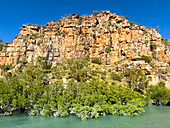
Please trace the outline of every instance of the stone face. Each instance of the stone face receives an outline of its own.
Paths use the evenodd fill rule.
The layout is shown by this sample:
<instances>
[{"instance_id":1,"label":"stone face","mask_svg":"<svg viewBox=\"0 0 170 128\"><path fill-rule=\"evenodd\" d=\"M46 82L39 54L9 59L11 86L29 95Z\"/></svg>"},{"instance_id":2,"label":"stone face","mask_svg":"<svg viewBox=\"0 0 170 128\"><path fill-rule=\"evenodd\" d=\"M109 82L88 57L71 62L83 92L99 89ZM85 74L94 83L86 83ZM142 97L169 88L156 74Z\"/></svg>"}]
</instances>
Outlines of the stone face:
<instances>
[{"instance_id":1,"label":"stone face","mask_svg":"<svg viewBox=\"0 0 170 128\"><path fill-rule=\"evenodd\" d=\"M79 16L78 14L74 14L68 17L63 17L57 22L52 21L51 23L49 22L45 25L33 25L29 24L23 25L20 29L19 35L15 38L11 44L7 44L0 53L0 64L10 64L14 65L20 60L25 60L31 63L36 64L38 57L46 57L49 63L60 62L64 61L66 59L78 57L88 56L90 61L95 58L100 58L104 64L113 64L117 61L128 60L139 60L142 55L153 56L153 55L160 60L169 60L170 56L169 51L162 42L163 39L161 35L154 29L131 23L126 19L124 17L113 14L108 11L101 11L101 13L96 16L91 15L87 15ZM151 52L151 42L158 46ZM108 47L111 47L111 51L109 53L104 50Z\"/></svg>"}]
</instances>

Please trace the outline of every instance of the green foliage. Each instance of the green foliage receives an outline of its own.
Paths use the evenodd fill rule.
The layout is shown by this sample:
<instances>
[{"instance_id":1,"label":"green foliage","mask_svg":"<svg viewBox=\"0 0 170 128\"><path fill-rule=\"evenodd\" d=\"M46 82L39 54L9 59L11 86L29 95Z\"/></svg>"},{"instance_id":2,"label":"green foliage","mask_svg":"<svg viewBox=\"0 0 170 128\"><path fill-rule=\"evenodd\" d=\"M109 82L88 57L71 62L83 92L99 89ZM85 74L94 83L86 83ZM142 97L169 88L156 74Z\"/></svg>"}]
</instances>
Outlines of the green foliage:
<instances>
[{"instance_id":1,"label":"green foliage","mask_svg":"<svg viewBox=\"0 0 170 128\"><path fill-rule=\"evenodd\" d=\"M46 62L45 61L45 66L42 68L47 69L51 69L52 65L53 64L50 64Z\"/></svg>"},{"instance_id":2,"label":"green foliage","mask_svg":"<svg viewBox=\"0 0 170 128\"><path fill-rule=\"evenodd\" d=\"M134 22L129 22L131 26L133 26L137 23Z\"/></svg>"},{"instance_id":3,"label":"green foliage","mask_svg":"<svg viewBox=\"0 0 170 128\"><path fill-rule=\"evenodd\" d=\"M159 72L162 74L167 74L168 73L170 69L168 68L164 68L166 69L161 69Z\"/></svg>"},{"instance_id":4,"label":"green foliage","mask_svg":"<svg viewBox=\"0 0 170 128\"><path fill-rule=\"evenodd\" d=\"M13 66L11 65L0 65L0 68L5 72L13 68Z\"/></svg>"},{"instance_id":5,"label":"green foliage","mask_svg":"<svg viewBox=\"0 0 170 128\"><path fill-rule=\"evenodd\" d=\"M36 39L37 38L37 34L33 34L29 37L32 39Z\"/></svg>"},{"instance_id":6,"label":"green foliage","mask_svg":"<svg viewBox=\"0 0 170 128\"><path fill-rule=\"evenodd\" d=\"M160 81L158 84L159 87L165 87L165 85L166 85L164 81Z\"/></svg>"},{"instance_id":7,"label":"green foliage","mask_svg":"<svg viewBox=\"0 0 170 128\"><path fill-rule=\"evenodd\" d=\"M94 10L93 13L94 16L97 16L97 13L98 15L100 11Z\"/></svg>"},{"instance_id":8,"label":"green foliage","mask_svg":"<svg viewBox=\"0 0 170 128\"><path fill-rule=\"evenodd\" d=\"M111 75L111 79L118 81L122 82L121 81L122 77L118 74L114 72L112 72Z\"/></svg>"},{"instance_id":9,"label":"green foliage","mask_svg":"<svg viewBox=\"0 0 170 128\"><path fill-rule=\"evenodd\" d=\"M152 54L152 56L155 60L156 58L156 51L153 51Z\"/></svg>"},{"instance_id":10,"label":"green foliage","mask_svg":"<svg viewBox=\"0 0 170 128\"><path fill-rule=\"evenodd\" d=\"M149 32L145 31L142 33L145 34Z\"/></svg>"},{"instance_id":11,"label":"green foliage","mask_svg":"<svg viewBox=\"0 0 170 128\"><path fill-rule=\"evenodd\" d=\"M95 58L90 62L98 64L102 64L101 59L99 58Z\"/></svg>"},{"instance_id":12,"label":"green foliage","mask_svg":"<svg viewBox=\"0 0 170 128\"><path fill-rule=\"evenodd\" d=\"M22 71L17 74L7 74L9 79L0 80L0 115L13 115L15 111L24 111L33 116L34 115L48 116L63 117L73 114L84 120L91 118L98 118L102 116L110 114L114 115L131 116L137 116L141 114L144 110L145 100L153 100L159 104L166 104L170 99L169 97L170 93L165 87L165 83L161 82L156 86L150 86L148 89L148 82L150 78L145 76L141 69L125 69L123 75L125 76L128 83L128 87L119 86L114 82L111 84L105 81L99 81L100 75L103 80L105 80L108 72L106 71L102 71L98 68L92 69L89 65L88 58L82 58L70 59L63 63L57 63L56 67L51 68L44 68L43 65L46 61L47 62L45 57L38 57L38 66L33 66L29 64ZM123 76L113 72L109 69L111 73L111 78L120 82ZM63 75L67 71L70 79L66 86L61 80ZM49 78L52 74L57 81L53 83L49 83L50 79ZM5 65L0 67L6 71L12 67L6 67ZM148 92L145 94L146 98L141 94L141 90L142 91ZM91 76L88 75L91 74L92 79L87 79ZM45 73L49 71L49 74ZM139 91L139 93L134 91Z\"/></svg>"},{"instance_id":13,"label":"green foliage","mask_svg":"<svg viewBox=\"0 0 170 128\"><path fill-rule=\"evenodd\" d=\"M65 17L68 17L68 14L64 14Z\"/></svg>"},{"instance_id":14,"label":"green foliage","mask_svg":"<svg viewBox=\"0 0 170 128\"><path fill-rule=\"evenodd\" d=\"M108 48L107 46L105 50L108 54L111 50L111 46L108 46Z\"/></svg>"},{"instance_id":15,"label":"green foliage","mask_svg":"<svg viewBox=\"0 0 170 128\"><path fill-rule=\"evenodd\" d=\"M44 69L51 69L52 66L53 65L47 62L47 58L45 57L40 57L40 55L37 59L37 61L38 65L39 65Z\"/></svg>"},{"instance_id":16,"label":"green foliage","mask_svg":"<svg viewBox=\"0 0 170 128\"><path fill-rule=\"evenodd\" d=\"M81 16L78 21L78 23L80 26L83 21L83 18Z\"/></svg>"},{"instance_id":17,"label":"green foliage","mask_svg":"<svg viewBox=\"0 0 170 128\"><path fill-rule=\"evenodd\" d=\"M130 16L125 16L125 19L128 19L129 17Z\"/></svg>"},{"instance_id":18,"label":"green foliage","mask_svg":"<svg viewBox=\"0 0 170 128\"><path fill-rule=\"evenodd\" d=\"M16 77L12 77L6 81L0 80L0 103L1 109L0 114L12 115L14 111L20 110L24 110L29 109L28 114L31 115L54 116L61 117L67 116L70 114L74 114L84 120L91 118L97 118L100 116L109 114L118 115L129 116L133 116L140 115L143 110L144 103L144 97L128 88L122 86L118 86L114 84L110 85L106 82L101 82L97 80L92 80L88 82L74 82L74 80L70 81L66 88L65 88L61 82L57 82L51 85L45 84L45 75L42 71L42 69L36 68L31 67L33 66L29 66L22 71L20 75ZM81 70L84 64L77 61L75 61L75 65ZM82 61L87 62L84 58ZM103 75L107 74L103 72Z\"/></svg>"},{"instance_id":19,"label":"green foliage","mask_svg":"<svg viewBox=\"0 0 170 128\"><path fill-rule=\"evenodd\" d=\"M69 67L70 71L70 73L69 73L71 77L78 81L78 82L82 81L86 81L87 79L87 72L89 71L88 64L89 66L88 62L88 58L83 58L83 57L81 58L71 59L67 61L67 66Z\"/></svg>"},{"instance_id":20,"label":"green foliage","mask_svg":"<svg viewBox=\"0 0 170 128\"><path fill-rule=\"evenodd\" d=\"M44 38L45 35L43 34L38 37L39 38Z\"/></svg>"},{"instance_id":21,"label":"green foliage","mask_svg":"<svg viewBox=\"0 0 170 128\"><path fill-rule=\"evenodd\" d=\"M106 77L106 75L102 74L101 75L101 79L105 79Z\"/></svg>"},{"instance_id":22,"label":"green foliage","mask_svg":"<svg viewBox=\"0 0 170 128\"><path fill-rule=\"evenodd\" d=\"M144 55L142 55L142 60L144 60L146 62L150 63L152 60L152 58L148 56Z\"/></svg>"},{"instance_id":23,"label":"green foliage","mask_svg":"<svg viewBox=\"0 0 170 128\"><path fill-rule=\"evenodd\" d=\"M132 69L128 68L124 70L124 75L127 79L129 89L130 88L133 90L138 91L142 93L143 93L144 89L147 89L149 80L146 76L142 71L141 69Z\"/></svg>"},{"instance_id":24,"label":"green foliage","mask_svg":"<svg viewBox=\"0 0 170 128\"><path fill-rule=\"evenodd\" d=\"M29 63L25 60L22 61L21 59L20 61L17 62L20 63L24 64Z\"/></svg>"},{"instance_id":25,"label":"green foliage","mask_svg":"<svg viewBox=\"0 0 170 128\"><path fill-rule=\"evenodd\" d=\"M139 24L138 27L143 26L142 24Z\"/></svg>"},{"instance_id":26,"label":"green foliage","mask_svg":"<svg viewBox=\"0 0 170 128\"><path fill-rule=\"evenodd\" d=\"M0 51L2 51L4 45L0 43Z\"/></svg>"},{"instance_id":27,"label":"green foliage","mask_svg":"<svg viewBox=\"0 0 170 128\"><path fill-rule=\"evenodd\" d=\"M39 47L41 43L39 40L37 44Z\"/></svg>"},{"instance_id":28,"label":"green foliage","mask_svg":"<svg viewBox=\"0 0 170 128\"><path fill-rule=\"evenodd\" d=\"M152 42L151 41L150 47L151 51L153 51L158 47L157 44L156 44Z\"/></svg>"},{"instance_id":29,"label":"green foliage","mask_svg":"<svg viewBox=\"0 0 170 128\"><path fill-rule=\"evenodd\" d=\"M137 51L137 49L135 48L133 48L135 54Z\"/></svg>"},{"instance_id":30,"label":"green foliage","mask_svg":"<svg viewBox=\"0 0 170 128\"><path fill-rule=\"evenodd\" d=\"M111 26L111 21L109 20L108 26Z\"/></svg>"},{"instance_id":31,"label":"green foliage","mask_svg":"<svg viewBox=\"0 0 170 128\"><path fill-rule=\"evenodd\" d=\"M145 44L148 44L149 40L145 40Z\"/></svg>"},{"instance_id":32,"label":"green foliage","mask_svg":"<svg viewBox=\"0 0 170 128\"><path fill-rule=\"evenodd\" d=\"M154 86L154 85L149 86L149 88L145 94L146 98L149 100L153 100L156 105L166 105L169 101L170 103L170 90L168 90L165 86L165 82L161 81L158 83L159 84Z\"/></svg>"}]
</instances>

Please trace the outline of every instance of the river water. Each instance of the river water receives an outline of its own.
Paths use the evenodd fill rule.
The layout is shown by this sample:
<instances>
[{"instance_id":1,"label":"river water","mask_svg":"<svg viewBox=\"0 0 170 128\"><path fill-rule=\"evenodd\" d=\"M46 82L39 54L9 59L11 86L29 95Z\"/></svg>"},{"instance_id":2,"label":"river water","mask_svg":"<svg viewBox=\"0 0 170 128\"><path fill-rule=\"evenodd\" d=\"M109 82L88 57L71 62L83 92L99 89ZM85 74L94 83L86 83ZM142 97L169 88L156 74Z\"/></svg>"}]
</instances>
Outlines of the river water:
<instances>
[{"instance_id":1,"label":"river water","mask_svg":"<svg viewBox=\"0 0 170 128\"><path fill-rule=\"evenodd\" d=\"M63 118L50 117L30 116L25 115L7 116L0 116L0 128L170 128L170 107L166 106L164 107L145 107L146 112L141 115L141 116L136 117L132 117L114 116L110 115L98 118L99 119L91 119L84 121L82 121L77 117L73 115Z\"/></svg>"}]
</instances>

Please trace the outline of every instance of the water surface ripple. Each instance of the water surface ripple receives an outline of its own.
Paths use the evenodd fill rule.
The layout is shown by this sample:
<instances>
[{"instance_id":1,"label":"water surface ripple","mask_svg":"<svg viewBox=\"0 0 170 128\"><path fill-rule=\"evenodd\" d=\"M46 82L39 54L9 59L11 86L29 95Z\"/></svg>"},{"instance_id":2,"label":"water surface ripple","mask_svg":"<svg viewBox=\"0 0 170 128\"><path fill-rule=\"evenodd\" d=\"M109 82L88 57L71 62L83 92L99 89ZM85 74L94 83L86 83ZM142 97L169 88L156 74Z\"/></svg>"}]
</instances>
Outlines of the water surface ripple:
<instances>
[{"instance_id":1,"label":"water surface ripple","mask_svg":"<svg viewBox=\"0 0 170 128\"><path fill-rule=\"evenodd\" d=\"M141 116L136 117L132 117L114 116L110 115L98 118L99 119L91 119L84 121L82 121L77 117L73 115L63 118L48 117L32 116L23 115L9 116L0 116L0 128L170 128L170 107L166 106L164 107L145 107L146 112L141 115Z\"/></svg>"}]
</instances>

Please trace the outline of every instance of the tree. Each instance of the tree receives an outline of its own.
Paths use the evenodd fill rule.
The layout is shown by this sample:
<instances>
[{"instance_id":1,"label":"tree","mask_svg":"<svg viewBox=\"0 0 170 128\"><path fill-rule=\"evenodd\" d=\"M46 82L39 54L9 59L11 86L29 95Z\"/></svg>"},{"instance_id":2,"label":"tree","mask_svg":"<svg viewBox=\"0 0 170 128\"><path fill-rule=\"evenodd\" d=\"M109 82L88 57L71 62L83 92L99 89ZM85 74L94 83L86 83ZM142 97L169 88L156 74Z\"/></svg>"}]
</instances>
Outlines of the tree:
<instances>
[{"instance_id":1,"label":"tree","mask_svg":"<svg viewBox=\"0 0 170 128\"><path fill-rule=\"evenodd\" d=\"M125 19L128 19L129 17L130 16L125 16Z\"/></svg>"},{"instance_id":2,"label":"tree","mask_svg":"<svg viewBox=\"0 0 170 128\"><path fill-rule=\"evenodd\" d=\"M0 39L0 45L2 43L2 39Z\"/></svg>"},{"instance_id":3,"label":"tree","mask_svg":"<svg viewBox=\"0 0 170 128\"><path fill-rule=\"evenodd\" d=\"M94 16L97 16L97 13L98 15L100 11L94 10L93 13Z\"/></svg>"},{"instance_id":4,"label":"tree","mask_svg":"<svg viewBox=\"0 0 170 128\"><path fill-rule=\"evenodd\" d=\"M148 56L144 55L142 55L142 60L144 60L146 62L150 63L152 60L152 58Z\"/></svg>"},{"instance_id":5,"label":"tree","mask_svg":"<svg viewBox=\"0 0 170 128\"><path fill-rule=\"evenodd\" d=\"M100 64L98 65L102 64L101 59L99 58L95 58L90 62L98 64Z\"/></svg>"},{"instance_id":6,"label":"tree","mask_svg":"<svg viewBox=\"0 0 170 128\"><path fill-rule=\"evenodd\" d=\"M155 43L151 42L150 44L150 48L152 52L153 51L159 46Z\"/></svg>"},{"instance_id":7,"label":"tree","mask_svg":"<svg viewBox=\"0 0 170 128\"><path fill-rule=\"evenodd\" d=\"M65 17L68 17L68 14L64 14Z\"/></svg>"},{"instance_id":8,"label":"tree","mask_svg":"<svg viewBox=\"0 0 170 128\"><path fill-rule=\"evenodd\" d=\"M114 72L112 72L111 75L111 79L121 82L121 78L122 79L120 75Z\"/></svg>"},{"instance_id":9,"label":"tree","mask_svg":"<svg viewBox=\"0 0 170 128\"><path fill-rule=\"evenodd\" d=\"M111 114L115 115L132 116L140 115L143 110L144 103L144 97L140 94L131 90L130 88L115 85L111 85L107 82L93 79L89 81L79 82L75 82L72 78L69 82L66 88L63 86L62 82L58 81L52 84L43 84L42 81L48 76L44 76L44 70L41 68L32 67L31 65L27 67L20 73L22 74L18 74L5 81L0 79L0 114L12 115L14 111L21 110L28 112L29 116L30 115L55 116L60 117L68 116L70 114L75 114L83 120L91 118L97 118L100 116ZM67 62L70 67L76 72L80 71L79 76L82 78L81 71L87 68L88 64L87 59L79 58L75 60L72 59Z\"/></svg>"},{"instance_id":10,"label":"tree","mask_svg":"<svg viewBox=\"0 0 170 128\"><path fill-rule=\"evenodd\" d=\"M127 77L127 80L129 88L131 88L131 89L136 91L143 92L145 88L146 90L149 82L149 80L142 71L141 69L132 69L128 68L124 70L124 76Z\"/></svg>"},{"instance_id":11,"label":"tree","mask_svg":"<svg viewBox=\"0 0 170 128\"><path fill-rule=\"evenodd\" d=\"M0 51L2 51L4 45L0 43Z\"/></svg>"},{"instance_id":12,"label":"tree","mask_svg":"<svg viewBox=\"0 0 170 128\"><path fill-rule=\"evenodd\" d=\"M154 86L155 85L150 85L149 88L146 93L145 96L148 96L145 98L152 100L153 100L153 102L157 105L166 105L170 100L170 90L168 90L165 86L165 82L161 81L156 85Z\"/></svg>"},{"instance_id":13,"label":"tree","mask_svg":"<svg viewBox=\"0 0 170 128\"><path fill-rule=\"evenodd\" d=\"M111 50L111 46L109 46L105 48L106 54L107 52L106 57L106 66L107 64L107 56L109 52L110 54Z\"/></svg>"},{"instance_id":14,"label":"tree","mask_svg":"<svg viewBox=\"0 0 170 128\"><path fill-rule=\"evenodd\" d=\"M87 73L89 69L88 64L88 59L86 58L82 58L84 57L81 58L71 59L67 61L67 64L70 69L70 73L71 77L72 77L78 81L78 82L82 81L86 81L87 77Z\"/></svg>"},{"instance_id":15,"label":"tree","mask_svg":"<svg viewBox=\"0 0 170 128\"><path fill-rule=\"evenodd\" d=\"M156 29L158 32L160 28L159 24L156 28Z\"/></svg>"},{"instance_id":16,"label":"tree","mask_svg":"<svg viewBox=\"0 0 170 128\"><path fill-rule=\"evenodd\" d=\"M3 48L2 39L0 39L0 50L1 52Z\"/></svg>"}]
</instances>

